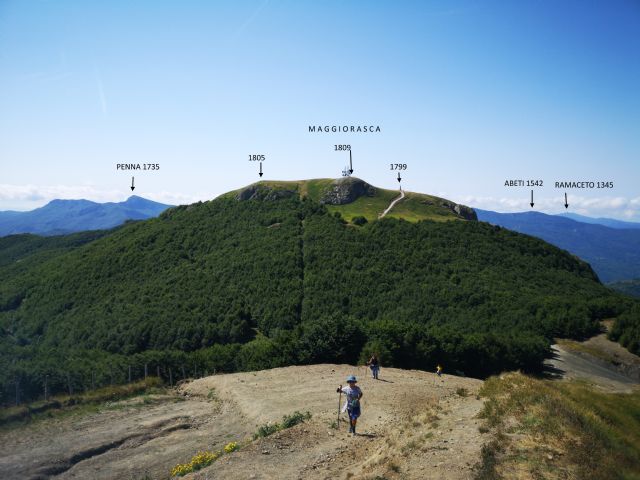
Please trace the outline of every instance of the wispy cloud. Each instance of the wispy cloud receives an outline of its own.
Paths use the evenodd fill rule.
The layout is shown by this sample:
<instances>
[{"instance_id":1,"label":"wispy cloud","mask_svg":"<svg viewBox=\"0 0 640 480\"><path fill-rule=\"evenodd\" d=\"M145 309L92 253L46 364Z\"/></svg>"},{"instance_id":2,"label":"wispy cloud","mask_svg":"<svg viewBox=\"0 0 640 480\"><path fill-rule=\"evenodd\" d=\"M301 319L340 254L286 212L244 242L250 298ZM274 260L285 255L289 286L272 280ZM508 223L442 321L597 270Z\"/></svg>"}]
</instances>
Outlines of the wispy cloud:
<instances>
[{"instance_id":1,"label":"wispy cloud","mask_svg":"<svg viewBox=\"0 0 640 480\"><path fill-rule=\"evenodd\" d=\"M241 24L232 37L232 41L238 39L246 29L255 19L260 13L268 3L269 0L264 0L252 13L246 21Z\"/></svg>"},{"instance_id":2,"label":"wispy cloud","mask_svg":"<svg viewBox=\"0 0 640 480\"><path fill-rule=\"evenodd\" d=\"M81 199L83 198L96 201L112 201L122 197L122 192L117 190L108 190L100 189L90 185L76 186L59 185L41 186L37 186L32 184L22 185L0 184L0 205L5 204L24 204L28 207L29 204L43 204L54 199Z\"/></svg>"},{"instance_id":3,"label":"wispy cloud","mask_svg":"<svg viewBox=\"0 0 640 480\"><path fill-rule=\"evenodd\" d=\"M182 205L191 204L200 201L205 201L213 199L215 195L203 193L196 195L188 195L175 192L162 191L160 192L155 192L143 195L145 198L159 202L172 205Z\"/></svg>"},{"instance_id":4,"label":"wispy cloud","mask_svg":"<svg viewBox=\"0 0 640 480\"><path fill-rule=\"evenodd\" d=\"M610 196L588 197L569 193L568 197L569 209L564 208L564 195L560 194L555 197L534 197L535 206L534 210L553 214L567 211L593 217L605 217L640 221L640 197L629 198L620 196ZM530 198L526 192L520 197L467 196L457 199L462 203L477 208L502 212L512 212L531 211Z\"/></svg>"},{"instance_id":5,"label":"wispy cloud","mask_svg":"<svg viewBox=\"0 0 640 480\"><path fill-rule=\"evenodd\" d=\"M45 186L0 184L0 210L30 210L44 205L53 199L85 199L98 202L117 202L125 200L132 194L127 185L120 189L105 189L90 185L53 185ZM137 188L133 193L155 201L173 205L186 204L209 200L215 196L210 193L204 192L188 195L176 192L165 191L155 192L138 192Z\"/></svg>"}]
</instances>

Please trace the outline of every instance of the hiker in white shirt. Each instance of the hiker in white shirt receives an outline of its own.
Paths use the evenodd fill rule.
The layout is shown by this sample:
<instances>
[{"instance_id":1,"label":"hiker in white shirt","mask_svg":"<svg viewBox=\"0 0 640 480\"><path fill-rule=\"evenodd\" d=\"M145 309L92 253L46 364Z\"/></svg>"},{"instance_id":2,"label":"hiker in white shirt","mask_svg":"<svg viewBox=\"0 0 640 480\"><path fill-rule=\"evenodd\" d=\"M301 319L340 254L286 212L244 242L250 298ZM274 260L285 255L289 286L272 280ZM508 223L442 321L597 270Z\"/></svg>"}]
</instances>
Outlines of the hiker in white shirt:
<instances>
[{"instance_id":1,"label":"hiker in white shirt","mask_svg":"<svg viewBox=\"0 0 640 480\"><path fill-rule=\"evenodd\" d=\"M363 394L360 388L356 386L357 380L355 376L351 375L347 379L348 386L344 387L340 386L337 390L338 393L342 392L346 394L346 400L342 409L343 413L345 410L348 412L350 421L350 428L349 432L356 436L356 428L357 420L361 413L360 400L362 398Z\"/></svg>"}]
</instances>

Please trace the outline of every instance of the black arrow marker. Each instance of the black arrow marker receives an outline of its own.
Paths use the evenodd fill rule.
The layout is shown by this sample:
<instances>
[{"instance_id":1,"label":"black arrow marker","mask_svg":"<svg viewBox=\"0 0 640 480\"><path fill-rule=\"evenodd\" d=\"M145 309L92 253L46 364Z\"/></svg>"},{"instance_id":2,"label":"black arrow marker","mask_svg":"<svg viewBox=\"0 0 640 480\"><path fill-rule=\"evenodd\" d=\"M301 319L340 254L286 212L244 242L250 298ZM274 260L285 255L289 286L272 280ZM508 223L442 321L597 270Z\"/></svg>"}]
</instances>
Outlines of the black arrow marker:
<instances>
[{"instance_id":1,"label":"black arrow marker","mask_svg":"<svg viewBox=\"0 0 640 480\"><path fill-rule=\"evenodd\" d=\"M263 174L262 169L262 162L260 162L260 168L259 175L261 178Z\"/></svg>"},{"instance_id":2,"label":"black arrow marker","mask_svg":"<svg viewBox=\"0 0 640 480\"><path fill-rule=\"evenodd\" d=\"M132 177L132 182L131 187L130 187L132 191L135 189L134 181L134 177Z\"/></svg>"},{"instance_id":3,"label":"black arrow marker","mask_svg":"<svg viewBox=\"0 0 640 480\"><path fill-rule=\"evenodd\" d=\"M398 182L401 182L401 179L400 172L398 172L398 179L397 177Z\"/></svg>"},{"instance_id":4,"label":"black arrow marker","mask_svg":"<svg viewBox=\"0 0 640 480\"><path fill-rule=\"evenodd\" d=\"M352 160L352 155L351 150L349 150L350 160L350 166L349 173L351 174L353 173Z\"/></svg>"},{"instance_id":5,"label":"black arrow marker","mask_svg":"<svg viewBox=\"0 0 640 480\"><path fill-rule=\"evenodd\" d=\"M569 204L568 206L567 195L565 191L565 208L568 208Z\"/></svg>"},{"instance_id":6,"label":"black arrow marker","mask_svg":"<svg viewBox=\"0 0 640 480\"><path fill-rule=\"evenodd\" d=\"M531 202L530 204L532 208L534 205L533 194L533 190L531 190Z\"/></svg>"}]
</instances>

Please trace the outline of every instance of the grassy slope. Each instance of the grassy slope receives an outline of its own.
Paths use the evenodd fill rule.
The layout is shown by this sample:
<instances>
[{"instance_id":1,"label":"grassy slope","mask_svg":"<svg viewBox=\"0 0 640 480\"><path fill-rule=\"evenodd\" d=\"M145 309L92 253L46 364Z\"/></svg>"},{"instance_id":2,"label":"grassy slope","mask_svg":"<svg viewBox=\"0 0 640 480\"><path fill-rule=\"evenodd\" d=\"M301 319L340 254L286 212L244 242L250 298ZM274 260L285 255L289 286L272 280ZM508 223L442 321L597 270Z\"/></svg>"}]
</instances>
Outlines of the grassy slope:
<instances>
[{"instance_id":1,"label":"grassy slope","mask_svg":"<svg viewBox=\"0 0 640 480\"><path fill-rule=\"evenodd\" d=\"M582 478L619 480L640 478L640 390L630 394L602 392L587 384L579 382L561 382L537 379L517 373L513 373L487 379L480 393L487 399L481 416L486 422L481 431L494 430L496 438L483 448L483 464L476 479L526 478L547 479Z\"/></svg>"},{"instance_id":2,"label":"grassy slope","mask_svg":"<svg viewBox=\"0 0 640 480\"><path fill-rule=\"evenodd\" d=\"M0 409L0 431L21 426L28 422L67 413L73 410L78 410L77 405L94 405L125 399L149 391L153 392L158 391L162 386L162 381L156 377L149 378L122 385L109 386L71 395L63 394L52 397L47 400L40 400L27 404Z\"/></svg>"},{"instance_id":3,"label":"grassy slope","mask_svg":"<svg viewBox=\"0 0 640 480\"><path fill-rule=\"evenodd\" d=\"M394 218L402 218L409 221L418 221L426 219L436 221L459 220L460 218L451 212L451 210L444 208L441 204L444 200L438 197L412 192L405 192L405 198L394 206L387 216Z\"/></svg>"},{"instance_id":4,"label":"grassy slope","mask_svg":"<svg viewBox=\"0 0 640 480\"><path fill-rule=\"evenodd\" d=\"M389 205L391 201L400 194L394 191L378 189L375 196L371 197L364 196L349 204L343 205L328 205L327 208L331 213L338 212L349 222L356 216L364 216L369 221L375 220Z\"/></svg>"},{"instance_id":5,"label":"grassy slope","mask_svg":"<svg viewBox=\"0 0 640 480\"><path fill-rule=\"evenodd\" d=\"M405 192L405 199L398 203L387 216L391 218L401 218L413 222L424 220L444 221L449 220L459 220L460 218L448 208L442 206L443 198L412 192ZM392 200L399 196L399 191L376 188L376 194L371 197L364 196L351 203L343 205L327 205L327 209L332 213L339 212L348 222L357 216L363 216L370 221L375 220L388 207ZM273 188L295 190L302 197L306 196L315 201L319 201L325 191L333 183L335 179L313 179L297 181L261 181L256 184ZM224 195L234 196L241 190L235 190Z\"/></svg>"}]
</instances>

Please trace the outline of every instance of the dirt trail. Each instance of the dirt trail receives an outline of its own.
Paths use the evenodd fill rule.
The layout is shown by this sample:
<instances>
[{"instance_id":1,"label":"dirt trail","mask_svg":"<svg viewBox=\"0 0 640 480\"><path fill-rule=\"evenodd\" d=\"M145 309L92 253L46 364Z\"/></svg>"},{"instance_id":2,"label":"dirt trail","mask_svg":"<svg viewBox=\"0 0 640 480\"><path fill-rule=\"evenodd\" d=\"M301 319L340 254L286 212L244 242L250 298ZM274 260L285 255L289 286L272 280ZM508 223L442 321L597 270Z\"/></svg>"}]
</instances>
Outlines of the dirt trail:
<instances>
[{"instance_id":1,"label":"dirt trail","mask_svg":"<svg viewBox=\"0 0 640 480\"><path fill-rule=\"evenodd\" d=\"M379 216L379 218L383 218L394 207L396 203L397 203L405 197L404 191L400 187L400 196L393 200L390 204Z\"/></svg>"},{"instance_id":2,"label":"dirt trail","mask_svg":"<svg viewBox=\"0 0 640 480\"><path fill-rule=\"evenodd\" d=\"M300 367L288 367L261 372L235 374L205 378L191 383L187 388L199 394L213 388L220 397L237 404L243 418L258 425L281 420L282 416L297 411L310 411L314 417L308 422L257 441L232 455L225 456L208 468L187 477L194 479L302 479L373 478L384 474L386 478L455 479L470 479L472 466L478 462L484 438L478 431L479 421L475 418L483 403L475 396L482 382L474 379L446 376L436 382L435 375L425 372L383 368L378 382L364 375L364 370L342 365L316 365ZM362 404L363 413L358 425L359 436L348 436L346 422L337 430L331 426L337 417L338 397L334 389L351 373L361 374L359 384L364 393Z\"/></svg>"}]
</instances>

